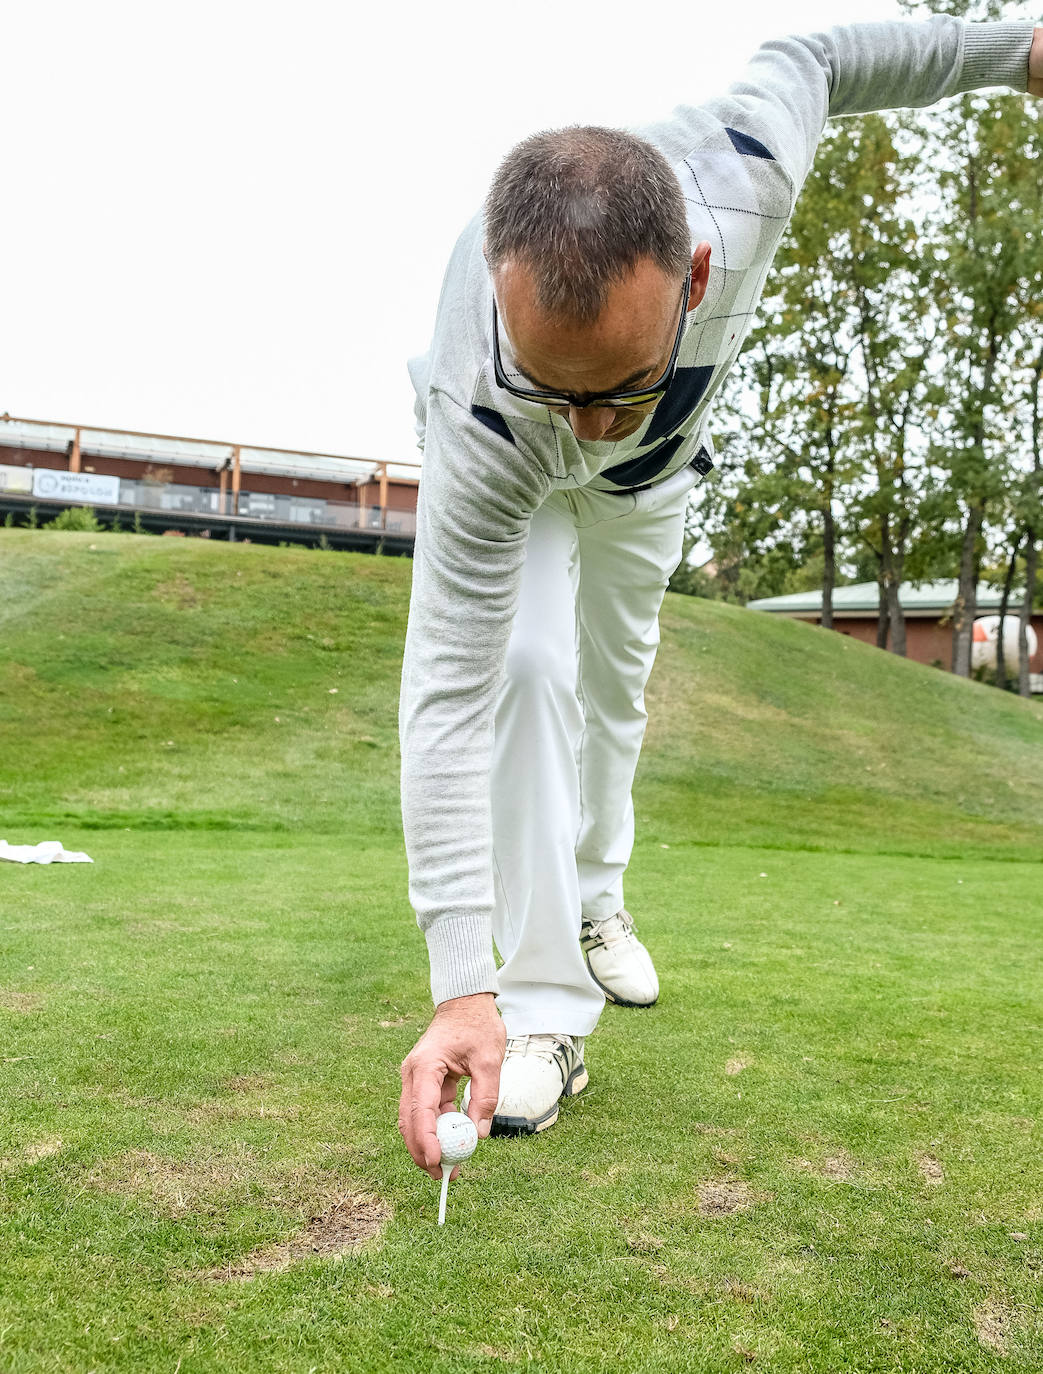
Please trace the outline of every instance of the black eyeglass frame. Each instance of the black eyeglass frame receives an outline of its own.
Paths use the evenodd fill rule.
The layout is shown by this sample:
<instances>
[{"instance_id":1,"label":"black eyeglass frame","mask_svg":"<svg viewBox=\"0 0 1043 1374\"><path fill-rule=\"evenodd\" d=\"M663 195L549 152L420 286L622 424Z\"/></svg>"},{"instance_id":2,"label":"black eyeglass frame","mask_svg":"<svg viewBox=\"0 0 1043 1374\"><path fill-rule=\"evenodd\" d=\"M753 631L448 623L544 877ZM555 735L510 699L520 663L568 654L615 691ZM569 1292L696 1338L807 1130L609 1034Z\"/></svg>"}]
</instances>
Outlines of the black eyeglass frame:
<instances>
[{"instance_id":1,"label":"black eyeglass frame","mask_svg":"<svg viewBox=\"0 0 1043 1374\"><path fill-rule=\"evenodd\" d=\"M497 386L519 399L537 404L582 409L593 407L618 408L634 407L662 398L669 386L675 372L689 307L692 272L689 267L682 290L682 308L672 351L664 373L653 385L638 389L619 392L596 393L582 402L565 395L543 390L518 387L509 381L503 368L499 340L498 314L494 294L493 301L493 353L494 375Z\"/></svg>"}]
</instances>

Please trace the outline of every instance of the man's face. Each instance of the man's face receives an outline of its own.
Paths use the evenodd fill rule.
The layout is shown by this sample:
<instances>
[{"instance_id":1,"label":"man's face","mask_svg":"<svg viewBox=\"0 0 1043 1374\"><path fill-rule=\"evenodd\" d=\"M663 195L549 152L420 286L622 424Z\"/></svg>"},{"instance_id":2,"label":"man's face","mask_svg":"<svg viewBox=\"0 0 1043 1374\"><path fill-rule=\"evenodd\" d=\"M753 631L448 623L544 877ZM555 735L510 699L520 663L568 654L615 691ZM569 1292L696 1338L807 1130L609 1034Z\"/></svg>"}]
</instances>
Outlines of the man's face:
<instances>
[{"instance_id":1,"label":"man's face","mask_svg":"<svg viewBox=\"0 0 1043 1374\"><path fill-rule=\"evenodd\" d=\"M609 288L604 310L593 324L576 324L551 316L536 303L531 273L523 263L508 259L493 275L501 320L518 368L535 388L559 393L582 401L593 394L634 390L658 380L667 366L678 326L683 280L669 277L650 259L641 259L631 274ZM654 401L638 408L587 407L551 407L566 419L577 439L615 441L635 433L655 406ZM701 272L704 244L693 257L693 281L689 307L694 309L705 289L705 273Z\"/></svg>"}]
</instances>

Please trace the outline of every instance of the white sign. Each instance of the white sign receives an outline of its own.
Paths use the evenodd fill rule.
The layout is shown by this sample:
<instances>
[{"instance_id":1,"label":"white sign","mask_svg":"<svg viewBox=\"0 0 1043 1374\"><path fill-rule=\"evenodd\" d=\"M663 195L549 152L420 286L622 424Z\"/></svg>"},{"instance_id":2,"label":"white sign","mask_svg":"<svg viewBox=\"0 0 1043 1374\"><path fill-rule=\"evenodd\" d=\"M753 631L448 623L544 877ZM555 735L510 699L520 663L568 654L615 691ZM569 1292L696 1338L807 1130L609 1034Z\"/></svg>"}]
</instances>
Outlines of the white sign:
<instances>
[{"instance_id":1,"label":"white sign","mask_svg":"<svg viewBox=\"0 0 1043 1374\"><path fill-rule=\"evenodd\" d=\"M33 472L31 468L6 465L0 465L0 492L8 492L22 494L31 494L32 490Z\"/></svg>"},{"instance_id":2,"label":"white sign","mask_svg":"<svg viewBox=\"0 0 1043 1374\"><path fill-rule=\"evenodd\" d=\"M95 505L100 504L119 504L119 477L107 476L37 468L34 472L33 496L57 500L63 500Z\"/></svg>"}]
</instances>

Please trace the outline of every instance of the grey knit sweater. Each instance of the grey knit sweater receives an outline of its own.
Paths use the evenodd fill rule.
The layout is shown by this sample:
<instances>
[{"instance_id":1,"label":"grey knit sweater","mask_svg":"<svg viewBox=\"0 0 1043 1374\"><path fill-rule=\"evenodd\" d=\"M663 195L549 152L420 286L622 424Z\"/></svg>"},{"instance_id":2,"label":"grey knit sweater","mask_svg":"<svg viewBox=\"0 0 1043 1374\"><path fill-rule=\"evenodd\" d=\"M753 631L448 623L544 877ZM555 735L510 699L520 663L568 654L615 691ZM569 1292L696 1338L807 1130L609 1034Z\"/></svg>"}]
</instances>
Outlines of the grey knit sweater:
<instances>
[{"instance_id":1,"label":"grey knit sweater","mask_svg":"<svg viewBox=\"0 0 1043 1374\"><path fill-rule=\"evenodd\" d=\"M1026 91L1032 24L968 25L944 16L925 23L866 23L766 43L728 93L703 105L678 107L666 121L638 131L659 147L677 171L688 203L692 240L712 243L709 290L688 319L675 378L667 394L638 431L620 443L576 441L564 419L497 389L491 366L492 295L477 217L458 240L445 277L431 351L409 365L417 395L418 432L425 454L419 493L417 536L400 708L402 810L410 876L410 901L428 941L434 1001L498 989L490 934L493 893L490 809L490 771L494 712L518 590L530 517L553 490L591 484L632 503L626 489L663 479L689 462L708 471L713 448L706 430L707 407L741 349L771 261L811 164L827 117L892 108L925 106L957 93L998 85Z\"/></svg>"}]
</instances>

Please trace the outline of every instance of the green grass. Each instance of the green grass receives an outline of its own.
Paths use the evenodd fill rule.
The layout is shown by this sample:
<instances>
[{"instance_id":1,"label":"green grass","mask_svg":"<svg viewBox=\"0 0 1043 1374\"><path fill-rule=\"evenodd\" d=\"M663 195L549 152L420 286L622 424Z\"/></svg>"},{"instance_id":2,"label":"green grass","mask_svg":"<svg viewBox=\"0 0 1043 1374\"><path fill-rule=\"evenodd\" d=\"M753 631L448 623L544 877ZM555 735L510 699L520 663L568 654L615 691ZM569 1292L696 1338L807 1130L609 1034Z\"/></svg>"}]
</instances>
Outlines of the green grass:
<instances>
[{"instance_id":1,"label":"green grass","mask_svg":"<svg viewBox=\"0 0 1043 1374\"><path fill-rule=\"evenodd\" d=\"M609 1008L587 1050L592 1084L542 1139L484 1143L450 1192L449 1225L436 1228L437 1187L411 1165L396 1132L397 1066L430 1014L423 946L408 909L397 805L396 691L411 565L398 560L176 540L4 530L0 535L0 837L16 843L55 837L95 858L92 866L0 866L0 1371L214 1372L534 1369L552 1371L980 1371L1043 1365L1039 901L1043 710L815 630L708 603L669 598L636 799L639 836L626 892L660 968L663 999L647 1013ZM343 1197L384 1209L378 1233L340 1260L305 1254L280 1272L221 1279L250 1256L292 1240Z\"/></svg>"}]
</instances>

